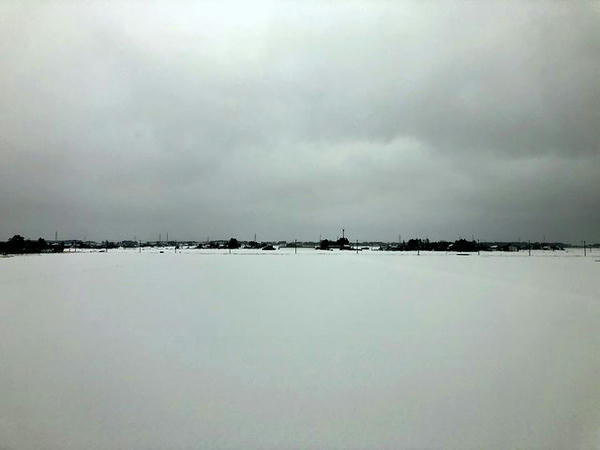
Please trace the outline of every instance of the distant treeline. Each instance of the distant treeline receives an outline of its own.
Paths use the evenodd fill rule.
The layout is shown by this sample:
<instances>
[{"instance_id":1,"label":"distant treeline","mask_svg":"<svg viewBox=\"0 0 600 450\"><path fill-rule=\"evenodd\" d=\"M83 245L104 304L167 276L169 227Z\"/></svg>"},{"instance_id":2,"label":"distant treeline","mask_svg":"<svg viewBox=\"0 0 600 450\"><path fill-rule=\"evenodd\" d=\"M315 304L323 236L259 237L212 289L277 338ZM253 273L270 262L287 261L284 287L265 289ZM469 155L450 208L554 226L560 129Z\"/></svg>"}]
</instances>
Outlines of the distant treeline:
<instances>
[{"instance_id":1,"label":"distant treeline","mask_svg":"<svg viewBox=\"0 0 600 450\"><path fill-rule=\"evenodd\" d=\"M550 250L563 250L567 245L562 243L532 242L481 242L473 240L460 239L453 241L431 241L427 239L411 239L407 241L392 243L368 241L358 242L351 242L346 236L335 240L323 239L319 241L269 241L259 242L254 240L246 241L240 241L235 238L200 242L196 241L149 241L145 242L133 240L113 241L87 241L75 240L47 241L42 238L35 240L26 239L19 235L15 235L6 242L0 242L0 253L7 254L44 253L61 252L65 250L88 249L103 249L151 247L163 247L167 246L178 248L184 247L202 249L273 249L273 246L292 248L313 248L321 250L352 250L357 247L364 248L375 248L386 251L447 251L464 252L489 251ZM600 247L600 244L587 244L588 248Z\"/></svg>"},{"instance_id":2,"label":"distant treeline","mask_svg":"<svg viewBox=\"0 0 600 450\"><path fill-rule=\"evenodd\" d=\"M533 243L527 242L480 242L473 240L459 239L453 242L444 240L438 241L431 241L428 239L410 239L409 241L393 244L389 244L381 247L382 250L395 251L416 251L420 250L427 251L449 251L464 252L487 251L502 251L537 250L563 250L565 245L561 243L543 243L537 242Z\"/></svg>"},{"instance_id":3,"label":"distant treeline","mask_svg":"<svg viewBox=\"0 0 600 450\"><path fill-rule=\"evenodd\" d=\"M64 246L60 244L51 244L42 238L35 240L26 239L19 235L15 235L6 242L0 242L0 253L5 254L19 254L52 252L56 253L64 251Z\"/></svg>"}]
</instances>

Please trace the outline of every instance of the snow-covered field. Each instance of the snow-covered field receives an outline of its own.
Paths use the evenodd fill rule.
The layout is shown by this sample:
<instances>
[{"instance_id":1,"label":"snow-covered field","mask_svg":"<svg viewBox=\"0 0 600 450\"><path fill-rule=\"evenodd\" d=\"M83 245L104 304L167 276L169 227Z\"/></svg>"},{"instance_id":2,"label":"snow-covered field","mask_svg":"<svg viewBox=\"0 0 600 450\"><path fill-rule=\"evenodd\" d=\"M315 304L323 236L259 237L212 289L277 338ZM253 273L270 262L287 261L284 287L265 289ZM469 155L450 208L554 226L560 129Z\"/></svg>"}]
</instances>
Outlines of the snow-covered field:
<instances>
[{"instance_id":1,"label":"snow-covered field","mask_svg":"<svg viewBox=\"0 0 600 450\"><path fill-rule=\"evenodd\" d=\"M0 258L0 449L250 449L553 448L559 449L600 448L600 263L598 254L582 258L577 252L467 256L373 252L323 252L287 249L274 252L186 250L178 254L167 248L164 252L135 250Z\"/></svg>"}]
</instances>

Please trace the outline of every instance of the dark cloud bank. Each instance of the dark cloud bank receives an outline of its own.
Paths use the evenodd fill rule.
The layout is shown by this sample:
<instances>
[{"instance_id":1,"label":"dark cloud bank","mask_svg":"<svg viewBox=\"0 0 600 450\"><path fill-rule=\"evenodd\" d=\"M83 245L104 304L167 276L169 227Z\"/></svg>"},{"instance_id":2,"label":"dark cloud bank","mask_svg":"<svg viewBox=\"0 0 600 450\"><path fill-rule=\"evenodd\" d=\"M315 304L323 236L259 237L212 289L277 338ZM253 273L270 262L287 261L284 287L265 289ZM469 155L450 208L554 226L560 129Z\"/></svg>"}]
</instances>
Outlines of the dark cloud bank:
<instances>
[{"instance_id":1,"label":"dark cloud bank","mask_svg":"<svg viewBox=\"0 0 600 450\"><path fill-rule=\"evenodd\" d=\"M342 225L357 239L395 240L398 235L450 239L471 234L486 239L600 240L600 82L600 8L594 3L418 3L351 2L342 6L296 3L173 4L4 2L0 8L0 100L2 107L0 118L0 239L16 234L51 237L56 229L66 238L154 238L161 232L182 239L234 236L282 239L317 239L320 233L334 237Z\"/></svg>"}]
</instances>

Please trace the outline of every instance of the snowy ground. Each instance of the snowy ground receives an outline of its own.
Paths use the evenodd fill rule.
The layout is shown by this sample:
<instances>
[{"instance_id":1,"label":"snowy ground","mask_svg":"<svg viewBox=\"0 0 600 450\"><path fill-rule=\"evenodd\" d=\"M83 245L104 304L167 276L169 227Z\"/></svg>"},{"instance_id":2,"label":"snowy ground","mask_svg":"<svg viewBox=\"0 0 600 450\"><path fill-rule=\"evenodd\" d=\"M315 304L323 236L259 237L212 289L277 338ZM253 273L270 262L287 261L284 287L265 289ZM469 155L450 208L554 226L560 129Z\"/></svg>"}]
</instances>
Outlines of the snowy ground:
<instances>
[{"instance_id":1,"label":"snowy ground","mask_svg":"<svg viewBox=\"0 0 600 450\"><path fill-rule=\"evenodd\" d=\"M600 448L600 266L598 253L582 258L580 249L567 252L471 255L328 252L286 249L275 252L186 250L165 250L135 250L0 258L0 449L130 449L443 448Z\"/></svg>"}]
</instances>

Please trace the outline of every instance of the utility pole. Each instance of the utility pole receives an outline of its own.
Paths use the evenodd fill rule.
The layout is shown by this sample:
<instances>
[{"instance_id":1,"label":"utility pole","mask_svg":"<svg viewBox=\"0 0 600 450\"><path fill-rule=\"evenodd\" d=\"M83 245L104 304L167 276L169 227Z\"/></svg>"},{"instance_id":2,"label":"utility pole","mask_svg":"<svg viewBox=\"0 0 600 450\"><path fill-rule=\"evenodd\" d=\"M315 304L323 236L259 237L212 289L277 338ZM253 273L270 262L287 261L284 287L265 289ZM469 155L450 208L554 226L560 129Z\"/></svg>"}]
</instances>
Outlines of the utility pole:
<instances>
[{"instance_id":1,"label":"utility pole","mask_svg":"<svg viewBox=\"0 0 600 450\"><path fill-rule=\"evenodd\" d=\"M585 257L587 253L586 250L586 242L587 241L583 240L583 245L584 255Z\"/></svg>"},{"instance_id":2,"label":"utility pole","mask_svg":"<svg viewBox=\"0 0 600 450\"><path fill-rule=\"evenodd\" d=\"M294 243L294 248L295 252L293 253L297 254L297 241L295 238Z\"/></svg>"},{"instance_id":3,"label":"utility pole","mask_svg":"<svg viewBox=\"0 0 600 450\"><path fill-rule=\"evenodd\" d=\"M342 229L342 239L344 239L345 235L345 231L343 227Z\"/></svg>"},{"instance_id":4,"label":"utility pole","mask_svg":"<svg viewBox=\"0 0 600 450\"><path fill-rule=\"evenodd\" d=\"M358 246L358 240L356 240L356 253L358 254L359 251Z\"/></svg>"},{"instance_id":5,"label":"utility pole","mask_svg":"<svg viewBox=\"0 0 600 450\"><path fill-rule=\"evenodd\" d=\"M141 239L139 242L139 253L141 253L142 249L141 243Z\"/></svg>"},{"instance_id":6,"label":"utility pole","mask_svg":"<svg viewBox=\"0 0 600 450\"><path fill-rule=\"evenodd\" d=\"M532 241L528 240L528 256L531 256L531 242Z\"/></svg>"},{"instance_id":7,"label":"utility pole","mask_svg":"<svg viewBox=\"0 0 600 450\"><path fill-rule=\"evenodd\" d=\"M480 243L478 238L477 243L477 250L479 256L480 254Z\"/></svg>"}]
</instances>

